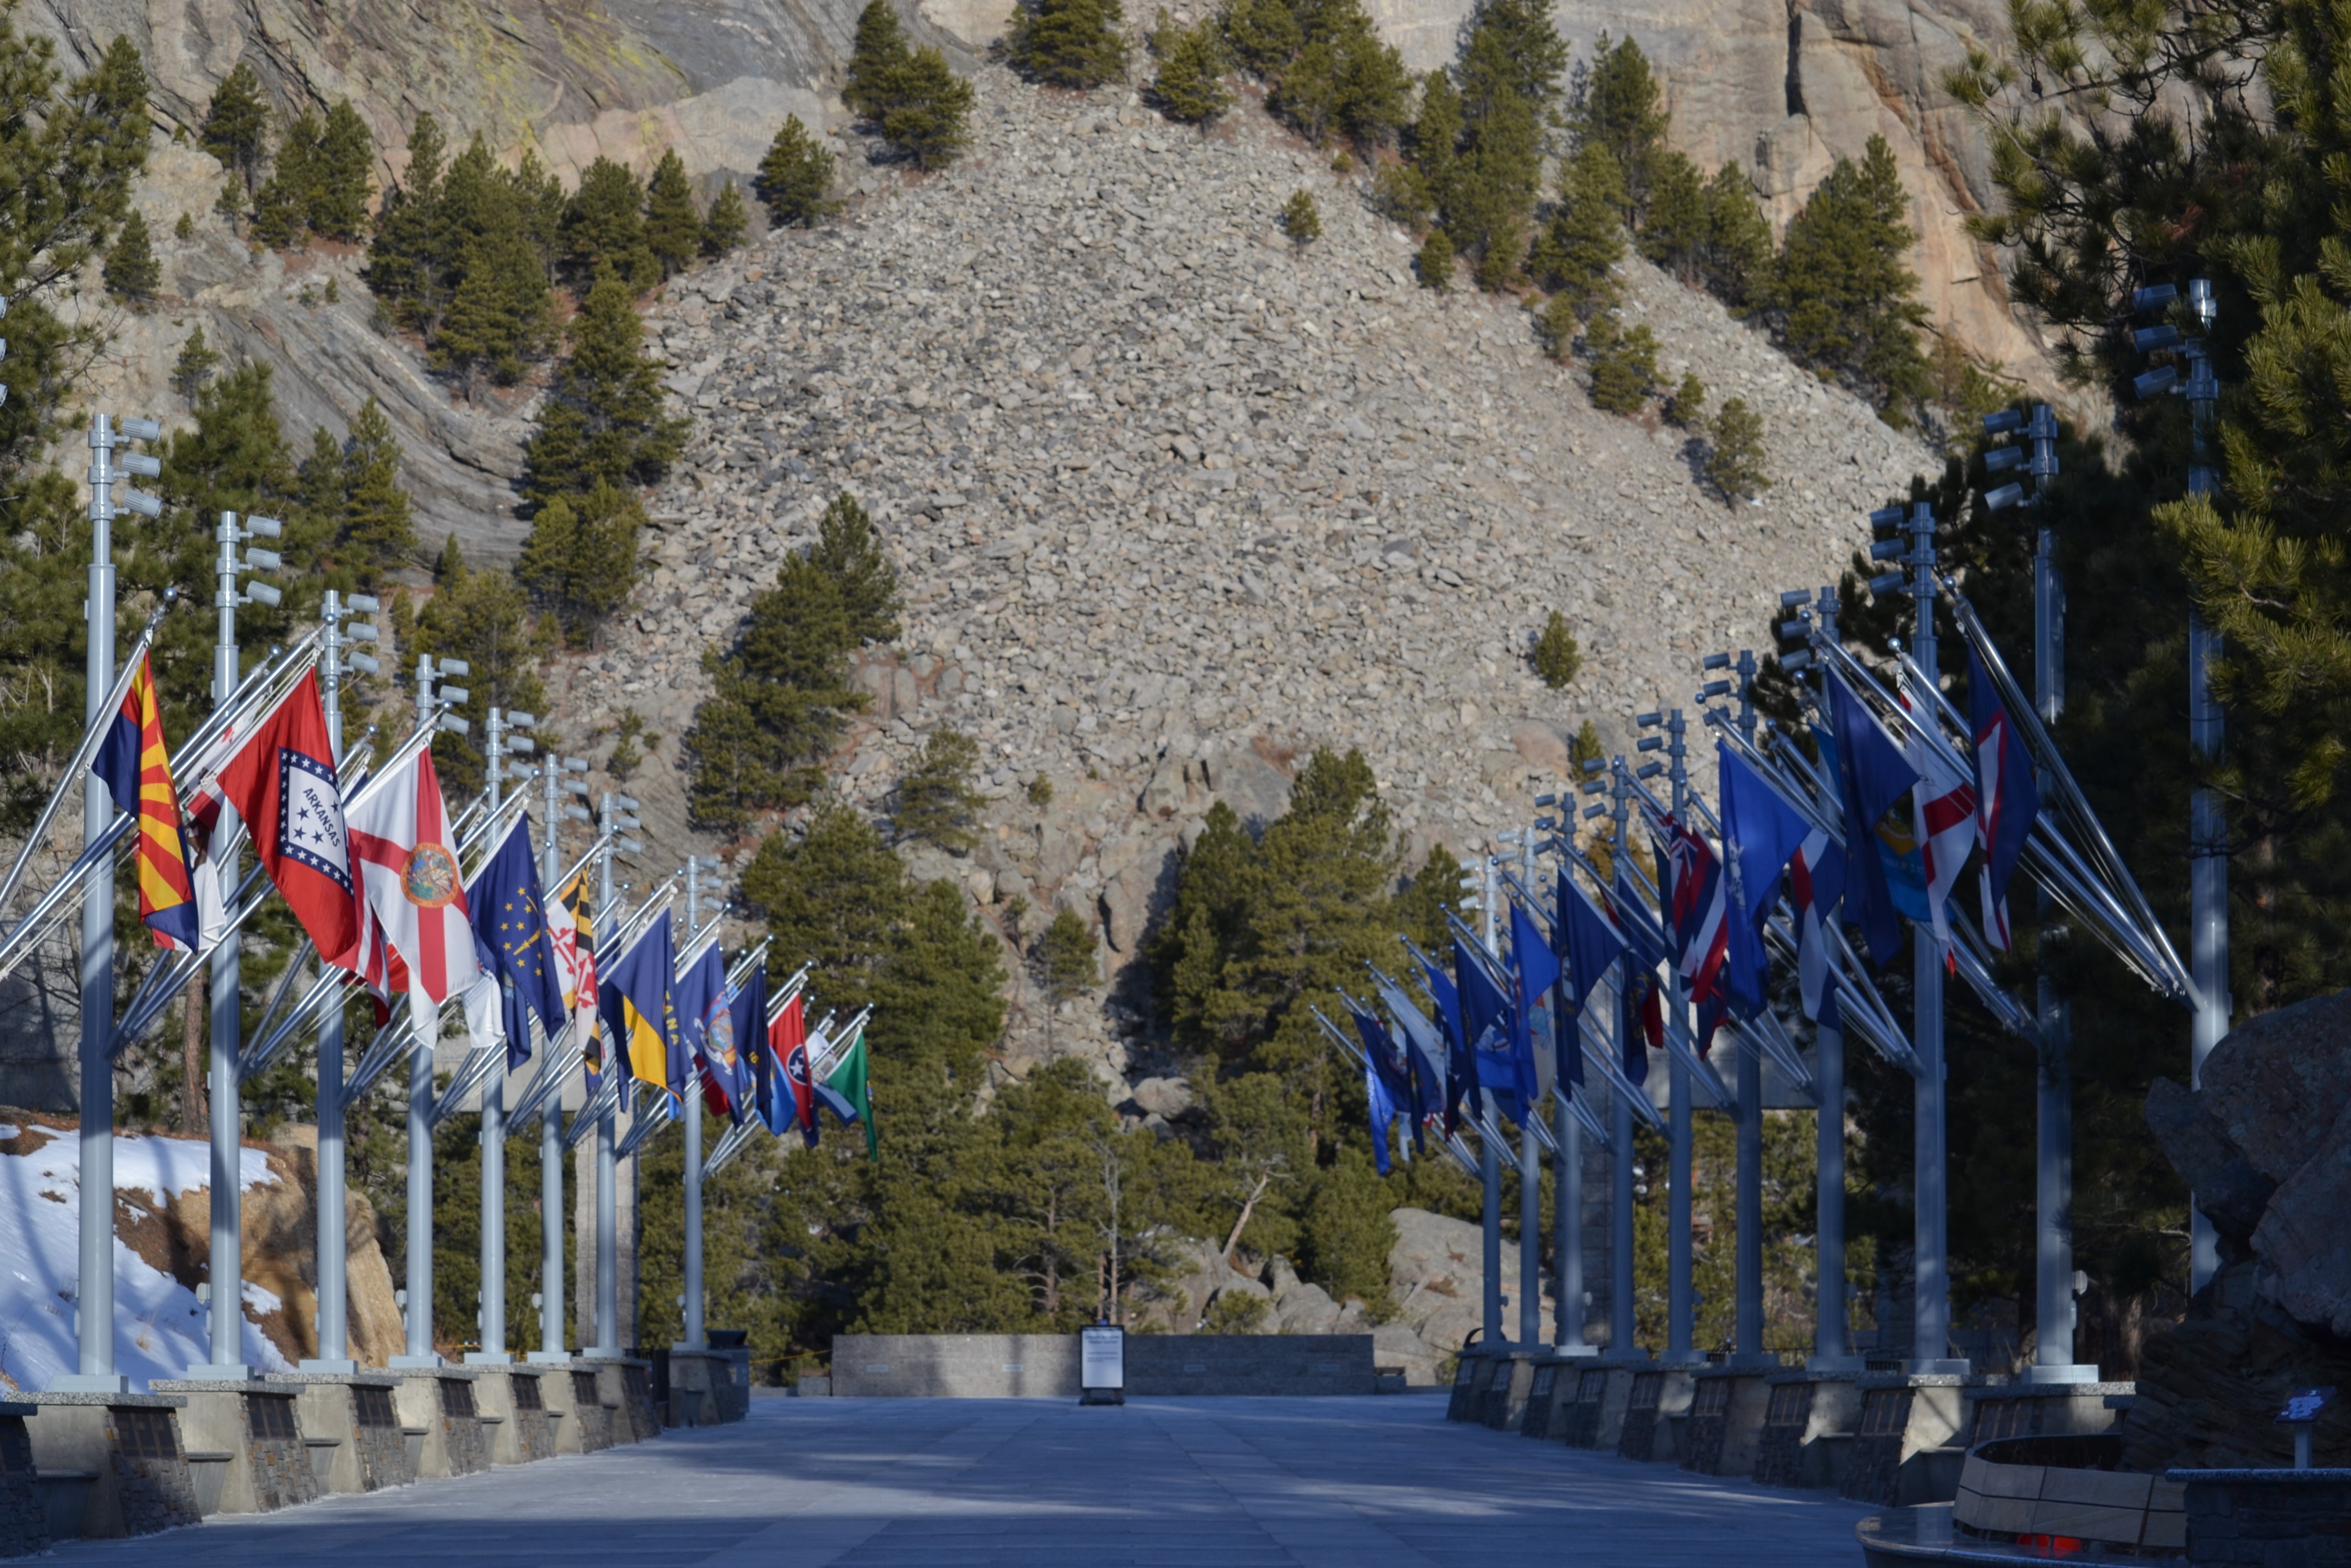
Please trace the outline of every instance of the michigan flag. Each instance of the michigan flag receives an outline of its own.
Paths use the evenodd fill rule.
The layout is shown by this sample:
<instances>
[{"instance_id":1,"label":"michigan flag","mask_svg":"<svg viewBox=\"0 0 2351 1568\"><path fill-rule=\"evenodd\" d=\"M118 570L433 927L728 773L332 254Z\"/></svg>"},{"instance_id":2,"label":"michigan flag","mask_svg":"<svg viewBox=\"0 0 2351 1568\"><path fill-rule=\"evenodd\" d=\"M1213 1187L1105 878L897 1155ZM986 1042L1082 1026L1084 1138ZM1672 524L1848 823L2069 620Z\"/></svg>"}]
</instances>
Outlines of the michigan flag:
<instances>
[{"instance_id":1,"label":"michigan flag","mask_svg":"<svg viewBox=\"0 0 2351 1568\"><path fill-rule=\"evenodd\" d=\"M627 1075L670 1093L668 1058L677 1030L671 991L674 960L671 924L666 917L654 919L641 938L600 982L597 1011L606 1039L616 1046Z\"/></svg>"},{"instance_id":2,"label":"michigan flag","mask_svg":"<svg viewBox=\"0 0 2351 1568\"><path fill-rule=\"evenodd\" d=\"M199 945L199 915L179 800L171 773L160 715L160 705L150 664L144 656L91 766L93 773L106 784L119 810L138 818L137 873L141 917L160 946L195 949Z\"/></svg>"}]
</instances>

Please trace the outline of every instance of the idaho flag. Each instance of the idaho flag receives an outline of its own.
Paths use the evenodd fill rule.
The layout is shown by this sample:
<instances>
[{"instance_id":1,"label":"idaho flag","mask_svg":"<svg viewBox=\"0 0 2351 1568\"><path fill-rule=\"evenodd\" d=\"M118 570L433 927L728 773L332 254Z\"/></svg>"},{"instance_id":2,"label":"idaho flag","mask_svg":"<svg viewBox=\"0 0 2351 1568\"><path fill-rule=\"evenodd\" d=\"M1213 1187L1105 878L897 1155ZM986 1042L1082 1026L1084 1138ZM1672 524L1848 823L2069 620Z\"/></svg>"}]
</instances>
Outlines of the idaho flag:
<instances>
[{"instance_id":1,"label":"idaho flag","mask_svg":"<svg viewBox=\"0 0 2351 1568\"><path fill-rule=\"evenodd\" d=\"M601 978L597 1012L606 1038L614 1043L627 1075L669 1093L668 1064L672 1040L677 1033L672 1000L672 977L675 965L670 920L657 917L626 956Z\"/></svg>"},{"instance_id":2,"label":"idaho flag","mask_svg":"<svg viewBox=\"0 0 2351 1568\"><path fill-rule=\"evenodd\" d=\"M149 662L143 658L91 766L93 773L107 786L119 810L138 818L137 873L141 920L149 926L159 947L195 949L199 944L199 916L180 803L171 772L160 716L160 706Z\"/></svg>"}]
</instances>

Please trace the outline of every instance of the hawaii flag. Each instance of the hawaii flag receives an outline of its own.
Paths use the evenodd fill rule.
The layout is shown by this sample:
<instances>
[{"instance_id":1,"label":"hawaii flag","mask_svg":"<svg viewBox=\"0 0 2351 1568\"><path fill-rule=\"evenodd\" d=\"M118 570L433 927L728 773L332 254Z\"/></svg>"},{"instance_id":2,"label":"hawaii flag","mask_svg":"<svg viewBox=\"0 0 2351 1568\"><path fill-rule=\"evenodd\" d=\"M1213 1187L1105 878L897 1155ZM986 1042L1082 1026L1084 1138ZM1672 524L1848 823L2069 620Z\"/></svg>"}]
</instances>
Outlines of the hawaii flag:
<instances>
[{"instance_id":1,"label":"hawaii flag","mask_svg":"<svg viewBox=\"0 0 2351 1568\"><path fill-rule=\"evenodd\" d=\"M350 860L360 874L364 921L406 967L410 990L420 989L436 1005L470 986L480 967L465 892L429 748L421 748L382 780L350 816Z\"/></svg>"},{"instance_id":2,"label":"hawaii flag","mask_svg":"<svg viewBox=\"0 0 2351 1568\"><path fill-rule=\"evenodd\" d=\"M219 793L242 817L267 873L300 922L323 960L349 969L358 967L362 922L354 899L351 851L316 674L305 674L218 775Z\"/></svg>"},{"instance_id":3,"label":"hawaii flag","mask_svg":"<svg viewBox=\"0 0 2351 1568\"><path fill-rule=\"evenodd\" d=\"M194 949L200 946L199 912L180 804L169 764L151 664L143 657L92 765L92 771L106 784L119 810L138 819L137 877L141 917L160 947Z\"/></svg>"}]
</instances>

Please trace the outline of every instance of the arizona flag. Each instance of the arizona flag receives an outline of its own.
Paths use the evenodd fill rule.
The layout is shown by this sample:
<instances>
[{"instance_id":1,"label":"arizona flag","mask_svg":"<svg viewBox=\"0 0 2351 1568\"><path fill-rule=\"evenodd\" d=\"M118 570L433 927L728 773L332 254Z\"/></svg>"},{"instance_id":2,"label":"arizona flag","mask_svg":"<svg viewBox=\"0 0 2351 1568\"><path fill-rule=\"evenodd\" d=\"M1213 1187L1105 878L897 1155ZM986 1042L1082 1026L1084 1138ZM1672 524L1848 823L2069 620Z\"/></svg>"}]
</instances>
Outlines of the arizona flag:
<instances>
[{"instance_id":1,"label":"arizona flag","mask_svg":"<svg viewBox=\"0 0 2351 1568\"><path fill-rule=\"evenodd\" d=\"M406 967L411 990L421 990L434 1005L470 987L480 967L465 889L429 748L421 748L382 781L350 819L350 860L361 875L364 917Z\"/></svg>"},{"instance_id":2,"label":"arizona flag","mask_svg":"<svg viewBox=\"0 0 2351 1568\"><path fill-rule=\"evenodd\" d=\"M244 820L264 866L325 961L348 968L359 967L363 920L354 896L352 854L321 700L314 671L305 675L219 773L218 791ZM457 887L454 858L448 865L448 884ZM470 965L471 932L465 927L463 939Z\"/></svg>"},{"instance_id":3,"label":"arizona flag","mask_svg":"<svg viewBox=\"0 0 2351 1568\"><path fill-rule=\"evenodd\" d=\"M199 913L179 800L170 769L151 665L144 657L92 765L92 771L107 785L119 810L139 818L137 865L141 914L159 946L195 948L200 945Z\"/></svg>"}]
</instances>

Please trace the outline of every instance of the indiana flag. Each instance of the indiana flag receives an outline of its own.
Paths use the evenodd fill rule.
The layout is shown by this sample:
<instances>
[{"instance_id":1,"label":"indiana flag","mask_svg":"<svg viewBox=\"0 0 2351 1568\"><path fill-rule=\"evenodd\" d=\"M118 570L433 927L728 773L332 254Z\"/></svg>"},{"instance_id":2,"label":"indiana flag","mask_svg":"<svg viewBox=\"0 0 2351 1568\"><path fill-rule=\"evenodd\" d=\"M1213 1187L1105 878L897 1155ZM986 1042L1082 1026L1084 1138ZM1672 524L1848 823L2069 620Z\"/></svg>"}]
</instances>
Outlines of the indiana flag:
<instances>
[{"instance_id":1,"label":"indiana flag","mask_svg":"<svg viewBox=\"0 0 2351 1568\"><path fill-rule=\"evenodd\" d=\"M264 866L325 961L349 969L359 967L363 921L354 895L353 860L322 703L314 671L304 677L251 736L218 776L219 793L243 818ZM448 865L449 886L457 886L454 858ZM470 961L470 931L465 946Z\"/></svg>"},{"instance_id":2,"label":"indiana flag","mask_svg":"<svg viewBox=\"0 0 2351 1568\"><path fill-rule=\"evenodd\" d=\"M141 918L162 948L198 948L201 935L190 852L162 727L159 703L150 664L144 656L92 764L92 770L108 788L119 810L138 819L137 874Z\"/></svg>"},{"instance_id":3,"label":"indiana flag","mask_svg":"<svg viewBox=\"0 0 2351 1568\"><path fill-rule=\"evenodd\" d=\"M429 748L421 748L380 783L350 820L350 859L362 879L364 918L406 967L409 990L421 990L435 1005L470 987L480 969L465 888Z\"/></svg>"}]
</instances>

